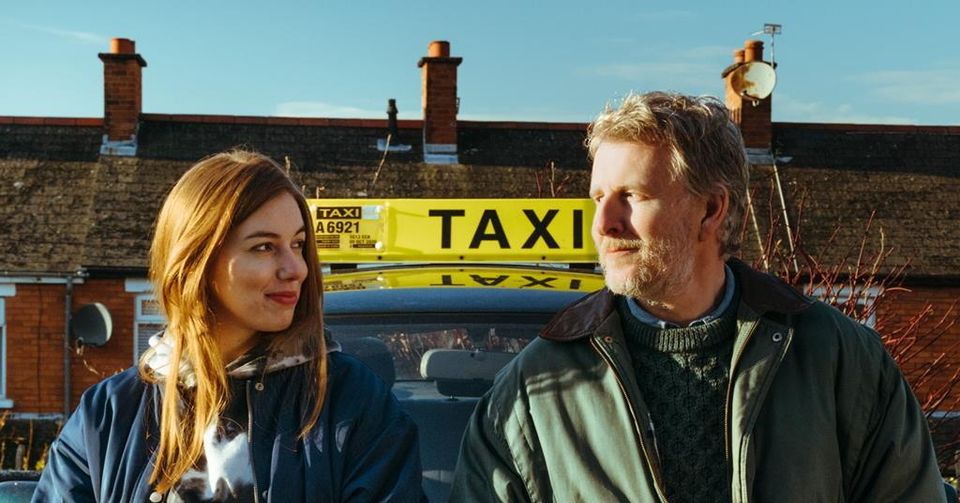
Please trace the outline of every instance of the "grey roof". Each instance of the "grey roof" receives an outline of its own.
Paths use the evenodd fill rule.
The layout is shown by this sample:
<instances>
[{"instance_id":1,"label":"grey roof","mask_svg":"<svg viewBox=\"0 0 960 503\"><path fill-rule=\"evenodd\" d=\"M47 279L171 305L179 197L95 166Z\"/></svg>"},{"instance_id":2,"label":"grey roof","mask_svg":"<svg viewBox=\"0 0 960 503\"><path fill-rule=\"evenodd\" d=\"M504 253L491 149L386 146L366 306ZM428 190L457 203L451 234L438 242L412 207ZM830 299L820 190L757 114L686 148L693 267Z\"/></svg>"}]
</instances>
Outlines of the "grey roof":
<instances>
[{"instance_id":1,"label":"grey roof","mask_svg":"<svg viewBox=\"0 0 960 503\"><path fill-rule=\"evenodd\" d=\"M0 123L0 208L0 273L71 272L82 266L96 270L145 268L151 228L160 203L177 178L198 158L239 145L259 150L279 160L288 158L308 197L418 197L431 198L538 197L537 177L545 175L550 164L557 166L556 180L566 179L563 197L585 197L590 171L583 145L585 125L463 122L459 130L460 166L428 165L421 162L422 139L418 121L401 121L400 141L413 147L409 153L390 152L374 187L370 185L382 155L374 146L386 134L385 121L334 120L263 118L233 121L201 116L146 116L140 128L138 157L130 158L98 156L102 129L93 125L21 124ZM890 264L910 263L910 274L917 278L960 279L960 129L889 126L848 126L774 123L774 149L779 177L790 207L790 223L801 226L800 238L808 251L823 257L844 257L858 247L871 214L876 214L867 242L877 249L882 228L885 248L892 249ZM754 166L753 192L762 238L770 221L780 218L771 166ZM749 226L743 249L748 261L758 254L757 235Z\"/></svg>"},{"instance_id":2,"label":"grey roof","mask_svg":"<svg viewBox=\"0 0 960 503\"><path fill-rule=\"evenodd\" d=\"M294 173L309 197L416 197L433 198L538 197L537 176L550 161L580 162L576 170L561 170L577 180L576 195L586 190L585 156L570 154L581 148L583 132L544 129L546 135L573 136L573 142L546 141L536 145L513 140L524 151L515 165L502 165L508 154L496 139L517 135L501 134L489 128L463 128L461 136L479 141L465 149L459 166L430 165L422 163L420 129L402 128L399 140L412 146L411 153L390 152L375 185L371 184L383 154L376 149L377 140L386 136L384 127L158 121L145 120L140 127L138 156L133 158L99 156L101 129L96 127L8 124L0 126L0 198L8 203L0 206L0 273L72 272L83 266L92 269L144 269L153 223L161 202L180 175L197 160L212 153L239 146L255 149L282 161L288 157ZM479 164L489 156L489 164Z\"/></svg>"},{"instance_id":3,"label":"grey roof","mask_svg":"<svg viewBox=\"0 0 960 503\"><path fill-rule=\"evenodd\" d=\"M783 160L777 168L792 208L792 218L800 220L801 237L808 252L828 262L859 253L859 244L866 238L868 254L882 248L890 252L887 263L891 265L906 264L912 277L960 277L960 128L896 126L866 126L774 124L775 154Z\"/></svg>"}]
</instances>

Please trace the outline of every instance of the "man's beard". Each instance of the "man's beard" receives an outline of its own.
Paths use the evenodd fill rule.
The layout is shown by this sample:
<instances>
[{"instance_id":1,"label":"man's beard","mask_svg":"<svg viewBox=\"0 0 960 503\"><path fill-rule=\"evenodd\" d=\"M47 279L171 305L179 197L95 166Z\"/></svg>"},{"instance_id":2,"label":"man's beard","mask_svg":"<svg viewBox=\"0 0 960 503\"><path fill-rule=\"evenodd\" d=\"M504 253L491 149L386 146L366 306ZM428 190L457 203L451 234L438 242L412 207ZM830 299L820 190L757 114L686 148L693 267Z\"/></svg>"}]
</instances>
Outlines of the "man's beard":
<instances>
[{"instance_id":1,"label":"man's beard","mask_svg":"<svg viewBox=\"0 0 960 503\"><path fill-rule=\"evenodd\" d=\"M650 304L660 304L678 293L680 288L691 281L694 267L694 257L690 241L679 234L653 240L603 238L597 246L606 284L609 290L614 293L642 300ZM607 257L607 251L614 249L626 249L635 250L624 256L616 257Z\"/></svg>"}]
</instances>

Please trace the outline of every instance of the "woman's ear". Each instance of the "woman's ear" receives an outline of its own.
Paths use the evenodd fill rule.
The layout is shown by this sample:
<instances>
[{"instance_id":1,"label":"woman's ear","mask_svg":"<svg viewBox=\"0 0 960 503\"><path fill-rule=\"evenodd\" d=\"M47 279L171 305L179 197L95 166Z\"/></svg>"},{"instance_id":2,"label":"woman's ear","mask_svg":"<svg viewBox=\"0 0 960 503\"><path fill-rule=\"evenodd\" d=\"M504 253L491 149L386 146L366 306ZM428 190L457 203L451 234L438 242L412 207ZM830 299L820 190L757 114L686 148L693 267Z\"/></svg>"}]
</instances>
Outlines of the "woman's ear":
<instances>
[{"instance_id":1,"label":"woman's ear","mask_svg":"<svg viewBox=\"0 0 960 503\"><path fill-rule=\"evenodd\" d=\"M718 239L724 222L729 210L729 192L727 188L719 185L705 197L705 209L700 226L699 239L702 241L713 239Z\"/></svg>"}]
</instances>

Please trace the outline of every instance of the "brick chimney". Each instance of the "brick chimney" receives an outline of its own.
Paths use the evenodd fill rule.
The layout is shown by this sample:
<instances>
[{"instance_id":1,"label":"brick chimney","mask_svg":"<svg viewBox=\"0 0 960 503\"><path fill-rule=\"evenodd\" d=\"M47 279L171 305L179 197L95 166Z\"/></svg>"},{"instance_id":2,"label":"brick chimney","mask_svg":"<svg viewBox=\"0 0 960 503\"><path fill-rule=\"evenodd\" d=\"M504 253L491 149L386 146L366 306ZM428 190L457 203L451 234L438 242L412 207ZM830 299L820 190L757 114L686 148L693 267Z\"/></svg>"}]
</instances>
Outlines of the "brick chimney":
<instances>
[{"instance_id":1,"label":"brick chimney","mask_svg":"<svg viewBox=\"0 0 960 503\"><path fill-rule=\"evenodd\" d=\"M737 93L732 86L732 78L736 69L745 63L756 61L763 61L763 42L758 40L747 40L744 44L744 49L734 50L734 62L722 73L725 83L725 103L730 112L732 120L739 125L748 153L753 160L763 157L770 157L772 142L771 112L772 108L772 95L764 99L757 101Z\"/></svg>"},{"instance_id":2,"label":"brick chimney","mask_svg":"<svg viewBox=\"0 0 960 503\"><path fill-rule=\"evenodd\" d=\"M459 106L459 100L457 96L457 68L463 60L459 57L450 57L450 44L446 41L434 41L429 44L427 56L421 58L418 63L422 77L422 99L424 132L424 162L434 164L458 164L457 147L457 114Z\"/></svg>"},{"instance_id":3,"label":"brick chimney","mask_svg":"<svg viewBox=\"0 0 960 503\"><path fill-rule=\"evenodd\" d=\"M148 64L135 50L135 41L123 38L115 38L111 40L110 53L102 53L98 55L104 65L104 118L105 132L101 149L101 155L112 155L131 156L136 155L137 144L136 139L142 106L141 70Z\"/></svg>"}]
</instances>

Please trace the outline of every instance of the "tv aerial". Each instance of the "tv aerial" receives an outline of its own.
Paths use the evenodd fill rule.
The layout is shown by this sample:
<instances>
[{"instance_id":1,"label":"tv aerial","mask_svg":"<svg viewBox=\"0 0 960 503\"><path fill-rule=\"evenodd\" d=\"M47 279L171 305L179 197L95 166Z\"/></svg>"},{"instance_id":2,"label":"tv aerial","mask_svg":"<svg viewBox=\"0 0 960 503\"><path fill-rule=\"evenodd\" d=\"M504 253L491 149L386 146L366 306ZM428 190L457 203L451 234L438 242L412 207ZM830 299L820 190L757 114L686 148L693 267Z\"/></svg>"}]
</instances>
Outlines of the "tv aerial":
<instances>
[{"instance_id":1,"label":"tv aerial","mask_svg":"<svg viewBox=\"0 0 960 503\"><path fill-rule=\"evenodd\" d=\"M782 24L765 23L763 29L752 34L753 37L762 34L769 35L771 39L771 62L774 67L776 67L775 52L775 37L782 32Z\"/></svg>"}]
</instances>

